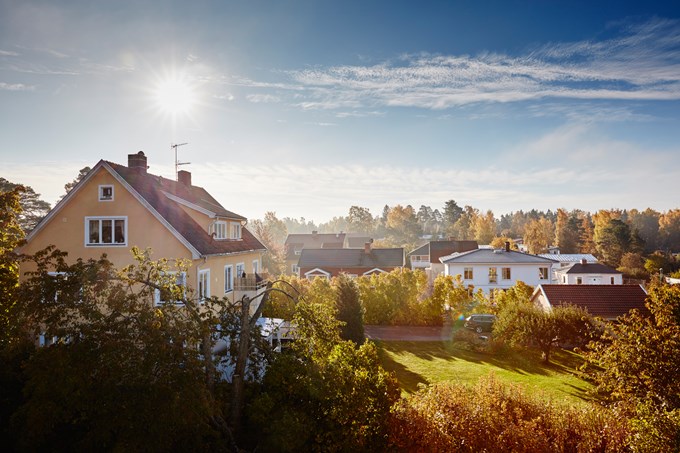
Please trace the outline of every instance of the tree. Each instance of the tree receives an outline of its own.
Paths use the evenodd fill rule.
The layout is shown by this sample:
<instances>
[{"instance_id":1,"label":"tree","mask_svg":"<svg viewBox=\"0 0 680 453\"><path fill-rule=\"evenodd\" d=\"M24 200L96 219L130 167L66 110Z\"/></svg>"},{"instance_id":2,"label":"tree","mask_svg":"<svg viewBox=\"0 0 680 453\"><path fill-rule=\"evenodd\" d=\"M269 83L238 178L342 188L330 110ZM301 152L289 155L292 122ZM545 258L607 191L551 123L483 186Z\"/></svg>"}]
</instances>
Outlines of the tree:
<instances>
[{"instance_id":1,"label":"tree","mask_svg":"<svg viewBox=\"0 0 680 453\"><path fill-rule=\"evenodd\" d=\"M60 199L67 195L91 170L92 169L88 166L87 166L80 169L78 174L76 178L72 181L64 185L65 193L65 194L60 197Z\"/></svg>"},{"instance_id":2,"label":"tree","mask_svg":"<svg viewBox=\"0 0 680 453\"><path fill-rule=\"evenodd\" d=\"M357 348L352 342L340 340L339 327L331 306L301 301L296 307L296 338L289 353L279 355L268 368L263 380L262 393L256 397L250 406L249 415L256 425L261 445L256 446L264 451L385 451L390 409L399 396L397 381L381 368L375 344L368 342Z\"/></svg>"},{"instance_id":3,"label":"tree","mask_svg":"<svg viewBox=\"0 0 680 453\"><path fill-rule=\"evenodd\" d=\"M344 340L352 340L357 346L363 344L365 339L363 321L363 312L359 298L359 290L354 280L345 273L335 278L333 283L335 288L336 294L335 306L337 311L336 317L342 324L340 327L340 337Z\"/></svg>"},{"instance_id":4,"label":"tree","mask_svg":"<svg viewBox=\"0 0 680 453\"><path fill-rule=\"evenodd\" d=\"M620 265L617 270L627 276L634 278L644 278L648 275L645 269L645 261L640 253L628 252L623 255L620 262Z\"/></svg>"},{"instance_id":5,"label":"tree","mask_svg":"<svg viewBox=\"0 0 680 453\"><path fill-rule=\"evenodd\" d=\"M16 293L19 282L19 273L18 258L14 252L17 247L23 243L24 233L18 221L22 211L20 199L23 188L18 186L7 192L0 192L0 350L17 337L16 326L12 321L14 311L16 303Z\"/></svg>"},{"instance_id":6,"label":"tree","mask_svg":"<svg viewBox=\"0 0 680 453\"><path fill-rule=\"evenodd\" d=\"M630 227L637 230L645 245L644 250L645 253L650 253L658 249L660 245L659 236L659 227L660 213L650 208L648 208L641 212L635 209L630 210L628 215Z\"/></svg>"},{"instance_id":7,"label":"tree","mask_svg":"<svg viewBox=\"0 0 680 453\"><path fill-rule=\"evenodd\" d=\"M577 252L580 232L579 229L579 221L577 215L570 215L565 209L558 209L556 214L555 235L555 245L559 247L560 253L564 253L568 254Z\"/></svg>"},{"instance_id":8,"label":"tree","mask_svg":"<svg viewBox=\"0 0 680 453\"><path fill-rule=\"evenodd\" d=\"M40 199L40 194L38 194L29 186L24 186L12 183L1 177L0 178L0 193L11 192L16 188L21 187L19 194L20 198L21 211L16 214L18 223L26 234L30 232L37 224L40 220L48 214L51 208L50 204Z\"/></svg>"},{"instance_id":9,"label":"tree","mask_svg":"<svg viewBox=\"0 0 680 453\"><path fill-rule=\"evenodd\" d=\"M368 208L356 206L351 206L347 219L348 227L351 232L367 234L368 235L372 233L374 229L374 220Z\"/></svg>"},{"instance_id":10,"label":"tree","mask_svg":"<svg viewBox=\"0 0 680 453\"><path fill-rule=\"evenodd\" d=\"M680 382L677 378L680 373L680 288L656 283L651 286L646 304L648 314L633 311L607 326L601 339L591 344L591 351L588 355L589 362L596 365L591 371L600 392L616 400L627 402L632 408L637 435L633 438L636 444L636 451L677 451L680 446Z\"/></svg>"},{"instance_id":11,"label":"tree","mask_svg":"<svg viewBox=\"0 0 680 453\"><path fill-rule=\"evenodd\" d=\"M474 220L473 226L474 234L474 239L481 244L489 244L496 234L496 222L492 211L488 210L485 215L478 215Z\"/></svg>"},{"instance_id":12,"label":"tree","mask_svg":"<svg viewBox=\"0 0 680 453\"><path fill-rule=\"evenodd\" d=\"M559 343L578 344L584 344L590 334L592 320L586 310L573 306L561 306L553 307L547 311L526 301L519 300L506 303L498 312L496 321L493 328L494 335L511 345L528 347L534 345L538 348L541 353L544 362L549 362L552 348Z\"/></svg>"},{"instance_id":13,"label":"tree","mask_svg":"<svg viewBox=\"0 0 680 453\"><path fill-rule=\"evenodd\" d=\"M474 226L475 220L479 214L478 210L470 206L466 205L463 212L453 226L449 229L447 229L447 233L451 236L459 240L469 240L474 238Z\"/></svg>"},{"instance_id":14,"label":"tree","mask_svg":"<svg viewBox=\"0 0 680 453\"><path fill-rule=\"evenodd\" d=\"M285 253L283 245L275 240L275 235L279 234L275 226L268 222L258 220L254 220L251 224L249 228L255 236L267 249L262 258L262 266L265 271L273 275L279 275L285 272Z\"/></svg>"},{"instance_id":15,"label":"tree","mask_svg":"<svg viewBox=\"0 0 680 453\"><path fill-rule=\"evenodd\" d=\"M584 214L581 218L581 226L580 230L581 232L579 240L580 244L580 253L592 254L596 252L594 240L593 224L590 215Z\"/></svg>"},{"instance_id":16,"label":"tree","mask_svg":"<svg viewBox=\"0 0 680 453\"><path fill-rule=\"evenodd\" d=\"M596 226L594 239L597 252L603 262L615 268L619 266L622 256L631 249L632 238L630 228L626 223L619 219L615 218L608 220L606 224Z\"/></svg>"},{"instance_id":17,"label":"tree","mask_svg":"<svg viewBox=\"0 0 680 453\"><path fill-rule=\"evenodd\" d=\"M24 391L26 402L14 415L21 449L133 449L183 450L201 448L221 449L231 444L230 433L216 398L210 338L220 333L213 328L218 324L219 303L214 308L209 300L200 308L189 289L178 285L176 277L168 272L168 262L164 260L153 262L148 259L149 252L134 250L136 263L117 272L106 258L66 264L64 252L47 249L31 257L36 269L20 286L20 316L52 345L38 349L25 364L27 381ZM154 305L156 291L160 291L183 303ZM181 261L175 271L187 270Z\"/></svg>"},{"instance_id":18,"label":"tree","mask_svg":"<svg viewBox=\"0 0 680 453\"><path fill-rule=\"evenodd\" d=\"M451 235L454 231L454 225L457 223L464 211L456 202L455 200L449 200L445 202L443 213L443 221L445 230Z\"/></svg>"},{"instance_id":19,"label":"tree","mask_svg":"<svg viewBox=\"0 0 680 453\"><path fill-rule=\"evenodd\" d=\"M668 251L676 251L680 250L680 209L672 209L661 215L659 219L659 234L662 246Z\"/></svg>"},{"instance_id":20,"label":"tree","mask_svg":"<svg viewBox=\"0 0 680 453\"><path fill-rule=\"evenodd\" d=\"M537 220L532 220L525 226L524 243L528 248L529 253L535 254L546 253L549 246L550 246L555 235L553 225L547 218L543 217Z\"/></svg>"},{"instance_id":21,"label":"tree","mask_svg":"<svg viewBox=\"0 0 680 453\"><path fill-rule=\"evenodd\" d=\"M400 205L396 205L388 212L386 225L389 234L395 243L404 244L408 244L415 243L418 237L420 230L414 209L410 206L404 207Z\"/></svg>"}]
</instances>

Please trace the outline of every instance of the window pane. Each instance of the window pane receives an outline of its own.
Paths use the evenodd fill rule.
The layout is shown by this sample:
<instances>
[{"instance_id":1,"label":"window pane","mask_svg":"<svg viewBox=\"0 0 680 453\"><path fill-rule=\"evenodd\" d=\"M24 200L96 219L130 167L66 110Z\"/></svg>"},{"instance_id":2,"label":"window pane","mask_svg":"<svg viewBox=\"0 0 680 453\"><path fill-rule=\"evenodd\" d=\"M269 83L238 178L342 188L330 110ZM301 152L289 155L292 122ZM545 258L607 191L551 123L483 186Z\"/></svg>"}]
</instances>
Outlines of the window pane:
<instances>
[{"instance_id":1,"label":"window pane","mask_svg":"<svg viewBox=\"0 0 680 453\"><path fill-rule=\"evenodd\" d=\"M99 243L99 221L97 220L90 220L89 223L89 243L94 244Z\"/></svg>"},{"instance_id":2,"label":"window pane","mask_svg":"<svg viewBox=\"0 0 680 453\"><path fill-rule=\"evenodd\" d=\"M115 220L115 242L118 243L125 243L125 233L124 220Z\"/></svg>"},{"instance_id":3,"label":"window pane","mask_svg":"<svg viewBox=\"0 0 680 453\"><path fill-rule=\"evenodd\" d=\"M102 243L106 243L107 244L112 243L113 236L112 225L112 220L101 220L102 238Z\"/></svg>"}]
</instances>

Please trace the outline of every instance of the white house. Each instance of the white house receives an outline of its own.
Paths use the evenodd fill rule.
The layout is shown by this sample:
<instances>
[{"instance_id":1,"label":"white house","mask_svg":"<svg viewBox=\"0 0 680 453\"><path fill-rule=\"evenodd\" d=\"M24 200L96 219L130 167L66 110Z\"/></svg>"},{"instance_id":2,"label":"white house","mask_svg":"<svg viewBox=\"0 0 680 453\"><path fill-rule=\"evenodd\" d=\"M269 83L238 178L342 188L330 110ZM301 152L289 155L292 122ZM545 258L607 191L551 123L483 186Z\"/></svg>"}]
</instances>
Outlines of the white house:
<instances>
[{"instance_id":1,"label":"white house","mask_svg":"<svg viewBox=\"0 0 680 453\"><path fill-rule=\"evenodd\" d=\"M538 256L510 250L507 246L505 249L480 249L454 254L440 258L445 267L445 275L461 275L464 283L481 289L487 294L493 289L506 289L512 287L518 280L535 287L540 284L550 283L552 266L555 262L551 259Z\"/></svg>"},{"instance_id":2,"label":"white house","mask_svg":"<svg viewBox=\"0 0 680 453\"><path fill-rule=\"evenodd\" d=\"M584 259L581 263L576 263L569 267L560 269L555 272L556 278L558 284L574 284L578 285L582 284L593 285L623 285L623 274L616 270L600 263L589 263Z\"/></svg>"}]
</instances>

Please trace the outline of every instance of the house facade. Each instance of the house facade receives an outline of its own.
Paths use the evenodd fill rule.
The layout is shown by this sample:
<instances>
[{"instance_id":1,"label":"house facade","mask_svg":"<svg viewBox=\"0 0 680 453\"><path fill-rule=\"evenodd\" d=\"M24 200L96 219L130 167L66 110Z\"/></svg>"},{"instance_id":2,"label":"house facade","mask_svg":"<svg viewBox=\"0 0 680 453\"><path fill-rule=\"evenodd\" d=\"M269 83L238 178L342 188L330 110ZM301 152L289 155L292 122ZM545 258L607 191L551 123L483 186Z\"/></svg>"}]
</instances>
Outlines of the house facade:
<instances>
[{"instance_id":1,"label":"house facade","mask_svg":"<svg viewBox=\"0 0 680 453\"><path fill-rule=\"evenodd\" d=\"M407 255L410 260L410 265L412 270L420 269L426 272L432 281L439 275L445 272L444 265L440 260L441 257L472 250L479 248L477 242L472 240L440 240L438 241L431 241L416 249Z\"/></svg>"},{"instance_id":2,"label":"house facade","mask_svg":"<svg viewBox=\"0 0 680 453\"><path fill-rule=\"evenodd\" d=\"M68 253L68 261L74 262L78 259L98 259L103 253L118 268L134 263L130 250L133 246L152 249L152 259L187 260L191 265L181 281L197 290L198 297L223 296L234 297L238 290L255 290L256 282L262 280L259 275L265 247L246 229L247 219L226 209L201 187L192 185L191 174L185 171L179 172L178 182L148 173L146 156L141 152L128 155L128 166L101 160L50 212L29 235L21 251L31 254L51 244Z\"/></svg>"},{"instance_id":3,"label":"house facade","mask_svg":"<svg viewBox=\"0 0 680 453\"><path fill-rule=\"evenodd\" d=\"M345 233L320 233L314 231L311 233L297 233L288 235L284 244L286 256L285 257L285 273L289 275L299 275L298 263L303 250L306 249L319 249L326 248L339 249L344 247L346 237Z\"/></svg>"},{"instance_id":4,"label":"house facade","mask_svg":"<svg viewBox=\"0 0 680 453\"><path fill-rule=\"evenodd\" d=\"M585 259L580 263L576 263L569 267L560 269L555 272L556 278L556 283L560 284L585 285L601 285L605 284L612 285L623 285L623 274L616 270L600 263L588 263Z\"/></svg>"},{"instance_id":5,"label":"house facade","mask_svg":"<svg viewBox=\"0 0 680 453\"><path fill-rule=\"evenodd\" d=\"M367 243L363 249L303 249L299 259L299 276L311 279L318 277L331 278L343 273L353 276L372 275L370 274L389 272L404 265L404 248L391 248L385 249L373 248Z\"/></svg>"},{"instance_id":6,"label":"house facade","mask_svg":"<svg viewBox=\"0 0 680 453\"><path fill-rule=\"evenodd\" d=\"M647 293L640 285L570 285L543 284L536 287L531 297L531 301L545 310L550 310L554 307L566 305L574 305L586 309L591 315L607 320L614 320L620 316L627 314L631 310L635 309L646 312L645 304Z\"/></svg>"},{"instance_id":7,"label":"house facade","mask_svg":"<svg viewBox=\"0 0 680 453\"><path fill-rule=\"evenodd\" d=\"M532 286L551 282L551 269L554 261L538 256L510 250L508 246L505 249L478 249L442 257L439 259L445 268L444 275L455 276L460 275L464 284L473 285L475 289L481 289L487 294L496 289L506 289L514 286L518 280Z\"/></svg>"}]
</instances>

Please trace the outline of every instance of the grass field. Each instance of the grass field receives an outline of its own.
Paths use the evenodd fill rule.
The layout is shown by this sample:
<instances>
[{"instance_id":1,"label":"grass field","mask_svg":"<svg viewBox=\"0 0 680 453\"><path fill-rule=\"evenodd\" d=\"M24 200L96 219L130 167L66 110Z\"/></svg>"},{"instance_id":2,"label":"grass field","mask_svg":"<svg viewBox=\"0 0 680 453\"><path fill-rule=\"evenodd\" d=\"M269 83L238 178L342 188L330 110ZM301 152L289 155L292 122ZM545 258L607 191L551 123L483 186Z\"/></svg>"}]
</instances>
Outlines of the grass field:
<instances>
[{"instance_id":1,"label":"grass field","mask_svg":"<svg viewBox=\"0 0 680 453\"><path fill-rule=\"evenodd\" d=\"M549 364L542 363L539 356L529 352L500 352L495 354L476 352L456 348L452 342L375 341L380 350L383 366L386 370L395 372L403 393L412 393L418 390L419 384L428 384L446 381L454 381L474 385L480 377L493 373L503 381L521 384L529 391L536 391L553 400L566 400L571 403L581 402L590 399L587 392L592 386L574 374L575 369L583 362L578 355L565 351L556 351Z\"/></svg>"}]
</instances>

